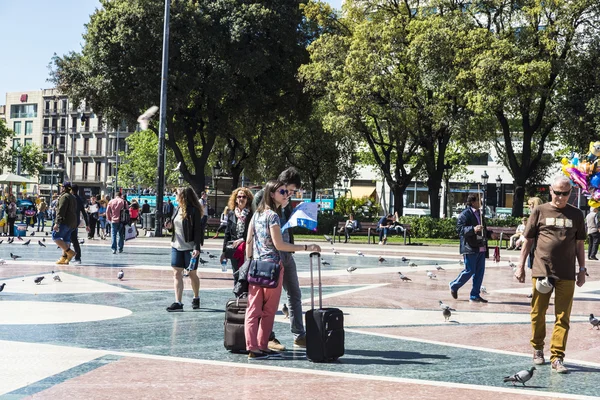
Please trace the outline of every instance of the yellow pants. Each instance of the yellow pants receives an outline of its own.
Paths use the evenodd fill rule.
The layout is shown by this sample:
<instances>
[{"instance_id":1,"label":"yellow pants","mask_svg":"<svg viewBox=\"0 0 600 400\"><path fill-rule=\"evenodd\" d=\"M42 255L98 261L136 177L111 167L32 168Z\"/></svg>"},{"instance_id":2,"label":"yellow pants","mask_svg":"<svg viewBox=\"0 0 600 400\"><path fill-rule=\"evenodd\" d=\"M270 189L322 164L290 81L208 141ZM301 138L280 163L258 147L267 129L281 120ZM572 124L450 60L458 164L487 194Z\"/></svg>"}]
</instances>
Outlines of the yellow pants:
<instances>
[{"instance_id":1,"label":"yellow pants","mask_svg":"<svg viewBox=\"0 0 600 400\"><path fill-rule=\"evenodd\" d=\"M551 356L551 361L557 358L564 358L568 336L569 327L575 286L575 281L567 280L556 280L554 289L555 295L555 322L550 344ZM536 290L536 278L533 278L533 291L531 317L532 327L532 337L530 342L534 349L539 350L544 350L544 341L546 334L546 313L552 292L543 294Z\"/></svg>"}]
</instances>

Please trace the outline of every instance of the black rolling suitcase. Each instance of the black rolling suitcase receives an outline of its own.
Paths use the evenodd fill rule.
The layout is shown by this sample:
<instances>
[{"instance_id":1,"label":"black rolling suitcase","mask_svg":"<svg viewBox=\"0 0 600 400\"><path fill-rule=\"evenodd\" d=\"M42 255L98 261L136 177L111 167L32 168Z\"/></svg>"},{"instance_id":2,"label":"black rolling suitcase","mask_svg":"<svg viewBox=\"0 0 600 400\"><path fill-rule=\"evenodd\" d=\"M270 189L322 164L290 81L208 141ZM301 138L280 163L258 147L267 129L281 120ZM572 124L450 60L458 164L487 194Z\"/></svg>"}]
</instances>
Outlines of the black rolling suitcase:
<instances>
[{"instance_id":1,"label":"black rolling suitcase","mask_svg":"<svg viewBox=\"0 0 600 400\"><path fill-rule=\"evenodd\" d=\"M306 348L307 358L313 362L329 362L334 361L344 355L344 346L345 336L343 326L343 313L340 309L334 308L322 308L322 291L320 261L320 254L315 252L310 255L311 298L311 310L307 311L305 315L306 335ZM316 257L318 268L318 284L319 308L315 310L314 299L313 266L313 261Z\"/></svg>"},{"instance_id":2,"label":"black rolling suitcase","mask_svg":"<svg viewBox=\"0 0 600 400\"><path fill-rule=\"evenodd\" d=\"M243 296L242 297L228 300L225 311L224 334L224 347L231 352L244 353L246 352L246 345L244 327L244 323L247 306L247 297Z\"/></svg>"}]
</instances>

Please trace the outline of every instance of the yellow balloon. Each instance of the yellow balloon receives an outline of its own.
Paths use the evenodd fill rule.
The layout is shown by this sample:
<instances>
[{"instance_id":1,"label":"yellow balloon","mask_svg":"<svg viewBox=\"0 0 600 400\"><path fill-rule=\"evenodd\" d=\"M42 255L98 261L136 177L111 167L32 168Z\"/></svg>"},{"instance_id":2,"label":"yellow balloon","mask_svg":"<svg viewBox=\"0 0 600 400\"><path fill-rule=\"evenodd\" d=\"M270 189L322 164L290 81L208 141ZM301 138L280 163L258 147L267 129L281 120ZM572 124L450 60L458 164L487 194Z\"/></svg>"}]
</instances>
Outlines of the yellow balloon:
<instances>
[{"instance_id":1,"label":"yellow balloon","mask_svg":"<svg viewBox=\"0 0 600 400\"><path fill-rule=\"evenodd\" d=\"M600 201L592 200L594 199L589 199L588 201L588 205L593 208L597 208L600 207Z\"/></svg>"}]
</instances>

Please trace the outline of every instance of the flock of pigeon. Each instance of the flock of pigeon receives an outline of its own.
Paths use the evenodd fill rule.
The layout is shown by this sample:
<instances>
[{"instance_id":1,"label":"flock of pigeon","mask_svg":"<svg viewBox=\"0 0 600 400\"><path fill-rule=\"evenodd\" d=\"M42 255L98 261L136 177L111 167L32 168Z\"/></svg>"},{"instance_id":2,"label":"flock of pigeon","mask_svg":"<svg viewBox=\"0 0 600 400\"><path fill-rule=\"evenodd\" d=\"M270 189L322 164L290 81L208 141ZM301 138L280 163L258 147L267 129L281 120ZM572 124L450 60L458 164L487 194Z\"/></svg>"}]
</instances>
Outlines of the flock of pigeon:
<instances>
[{"instance_id":1,"label":"flock of pigeon","mask_svg":"<svg viewBox=\"0 0 600 400\"><path fill-rule=\"evenodd\" d=\"M29 239L25 241L19 236L14 237L8 237L6 244L15 244L16 239L18 244L18 242L24 242L19 245L26 246L30 246L32 239ZM37 241L38 245L45 248L47 247L45 243L46 241L45 237L41 238L43 239ZM18 255L11 252L10 255L13 260L16 260L23 257ZM0 259L0 264L6 264L6 261L4 259ZM79 242L79 244L84 244L86 240L82 239ZM35 230L29 234L30 237L35 235ZM50 232L45 232L45 235L48 236ZM0 246L4 241L4 239L0 241Z\"/></svg>"}]
</instances>

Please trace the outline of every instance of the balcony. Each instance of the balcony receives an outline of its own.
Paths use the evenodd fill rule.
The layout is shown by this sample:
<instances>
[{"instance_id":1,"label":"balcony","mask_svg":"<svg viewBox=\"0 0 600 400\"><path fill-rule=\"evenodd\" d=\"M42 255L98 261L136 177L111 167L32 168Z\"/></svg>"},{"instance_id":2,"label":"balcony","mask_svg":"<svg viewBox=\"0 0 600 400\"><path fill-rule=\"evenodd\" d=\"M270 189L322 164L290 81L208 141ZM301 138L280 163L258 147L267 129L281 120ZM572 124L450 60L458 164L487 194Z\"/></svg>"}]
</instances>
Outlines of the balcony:
<instances>
[{"instance_id":1,"label":"balcony","mask_svg":"<svg viewBox=\"0 0 600 400\"><path fill-rule=\"evenodd\" d=\"M72 178L74 182L95 182L102 183L101 176L85 175L84 175L76 175Z\"/></svg>"},{"instance_id":2,"label":"balcony","mask_svg":"<svg viewBox=\"0 0 600 400\"><path fill-rule=\"evenodd\" d=\"M65 126L62 126L58 128L57 131L60 134L65 134L67 130Z\"/></svg>"},{"instance_id":3,"label":"balcony","mask_svg":"<svg viewBox=\"0 0 600 400\"><path fill-rule=\"evenodd\" d=\"M67 109L63 108L59 108L58 111L58 115L63 116L67 115Z\"/></svg>"},{"instance_id":4,"label":"balcony","mask_svg":"<svg viewBox=\"0 0 600 400\"><path fill-rule=\"evenodd\" d=\"M84 134L89 134L91 133L90 128L89 126L84 126L80 129L79 133Z\"/></svg>"},{"instance_id":5,"label":"balcony","mask_svg":"<svg viewBox=\"0 0 600 400\"><path fill-rule=\"evenodd\" d=\"M52 130L48 127L43 127L42 129L42 133L45 134L50 134L50 130Z\"/></svg>"},{"instance_id":6,"label":"balcony","mask_svg":"<svg viewBox=\"0 0 600 400\"><path fill-rule=\"evenodd\" d=\"M63 170L64 168L64 163L55 163L53 164L48 162L44 162L46 163L43 163L45 169L50 170Z\"/></svg>"},{"instance_id":7,"label":"balcony","mask_svg":"<svg viewBox=\"0 0 600 400\"><path fill-rule=\"evenodd\" d=\"M42 147L43 152L52 152L54 148L56 148L56 152L65 152L66 150L66 145L60 145L44 144Z\"/></svg>"},{"instance_id":8,"label":"balcony","mask_svg":"<svg viewBox=\"0 0 600 400\"><path fill-rule=\"evenodd\" d=\"M58 115L59 110L55 108L51 108L53 109L44 109L43 112L43 116L47 117L50 116L54 116Z\"/></svg>"}]
</instances>

